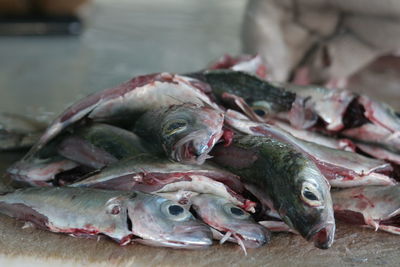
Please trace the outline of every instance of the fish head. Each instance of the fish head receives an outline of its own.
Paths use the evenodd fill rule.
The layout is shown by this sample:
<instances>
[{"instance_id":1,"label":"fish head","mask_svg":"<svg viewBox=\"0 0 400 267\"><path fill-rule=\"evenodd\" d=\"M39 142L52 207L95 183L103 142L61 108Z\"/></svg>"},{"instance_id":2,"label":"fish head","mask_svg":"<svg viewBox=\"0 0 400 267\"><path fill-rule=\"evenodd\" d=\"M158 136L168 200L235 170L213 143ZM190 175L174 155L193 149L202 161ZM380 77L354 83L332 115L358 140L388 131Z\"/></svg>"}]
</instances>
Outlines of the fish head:
<instances>
[{"instance_id":1,"label":"fish head","mask_svg":"<svg viewBox=\"0 0 400 267\"><path fill-rule=\"evenodd\" d=\"M172 106L161 122L161 142L164 149L171 158L176 161L191 164L203 164L207 158L210 151L223 134L222 128L224 120L224 115L222 112L209 107L202 107L194 105L187 105Z\"/></svg>"},{"instance_id":2,"label":"fish head","mask_svg":"<svg viewBox=\"0 0 400 267\"><path fill-rule=\"evenodd\" d=\"M191 199L193 208L201 219L214 229L218 231L223 235L230 235L234 238L236 242L248 248L254 248L259 247L267 243L270 238L270 234L267 229L253 220L250 214L232 203L227 199L217 196L209 194L201 194Z\"/></svg>"},{"instance_id":3,"label":"fish head","mask_svg":"<svg viewBox=\"0 0 400 267\"><path fill-rule=\"evenodd\" d=\"M322 249L328 249L332 244L334 239L335 229L335 224L332 201L330 193L330 187L328 183L316 168L304 168L298 175L297 183L287 186L288 192L294 192L290 194L281 194L281 206L277 210L284 222L297 231L305 238L310 241L313 241L315 246Z\"/></svg>"},{"instance_id":4,"label":"fish head","mask_svg":"<svg viewBox=\"0 0 400 267\"><path fill-rule=\"evenodd\" d=\"M140 193L136 198L131 200L128 205L128 216L133 234L139 237L138 242L149 245L162 246L176 248L184 248L193 249L206 247L212 245L212 234L208 226L196 220L192 214L185 208L177 203L158 196Z\"/></svg>"}]
</instances>

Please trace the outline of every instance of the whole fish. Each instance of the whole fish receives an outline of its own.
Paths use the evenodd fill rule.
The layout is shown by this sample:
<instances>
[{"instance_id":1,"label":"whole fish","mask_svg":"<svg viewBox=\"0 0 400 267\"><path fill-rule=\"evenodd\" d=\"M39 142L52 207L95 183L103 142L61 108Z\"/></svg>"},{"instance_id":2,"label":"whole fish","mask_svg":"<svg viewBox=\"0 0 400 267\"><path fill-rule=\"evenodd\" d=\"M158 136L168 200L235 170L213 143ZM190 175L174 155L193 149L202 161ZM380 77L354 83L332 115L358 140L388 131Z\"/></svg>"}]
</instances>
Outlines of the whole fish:
<instances>
[{"instance_id":1,"label":"whole fish","mask_svg":"<svg viewBox=\"0 0 400 267\"><path fill-rule=\"evenodd\" d=\"M276 211L283 220L292 228L298 232L305 238L313 241L316 247L324 249L328 248L333 244L335 229L335 225L329 184L313 162L289 145L267 137L250 135L235 138L232 145L228 147L218 146L213 150L214 161L241 177L247 189L257 197L263 204Z\"/></svg>"},{"instance_id":2,"label":"whole fish","mask_svg":"<svg viewBox=\"0 0 400 267\"><path fill-rule=\"evenodd\" d=\"M211 193L223 197L247 210L253 210L255 203L246 199L241 195L245 190L238 176L209 164L205 164L200 166L194 165L187 165L169 161L169 160L146 154L141 154L118 162L80 181L69 185L75 187L88 187L105 189L130 191L135 190L150 193L175 192L181 190L192 191L202 193Z\"/></svg>"},{"instance_id":3,"label":"whole fish","mask_svg":"<svg viewBox=\"0 0 400 267\"><path fill-rule=\"evenodd\" d=\"M137 192L125 192L94 189L62 187L58 188L31 188L21 189L14 192L0 195L0 212L17 219L30 222L39 227L57 233L66 233L76 236L92 236L102 234L108 236L123 246L133 241L150 245L177 248L203 248L212 244L212 235L210 229L205 225L197 221L188 210L176 203L161 197Z\"/></svg>"},{"instance_id":4,"label":"whole fish","mask_svg":"<svg viewBox=\"0 0 400 267\"><path fill-rule=\"evenodd\" d=\"M390 164L380 160L368 158L356 153L334 149L316 144L304 141L296 138L290 134L275 126L265 123L261 123L250 121L242 114L229 110L225 115L225 122L233 129L242 133L258 136L267 136L291 145L299 152L306 154L317 166L322 173L328 180L331 185L335 187L350 187L366 185L394 185L396 182L386 174L393 170Z\"/></svg>"},{"instance_id":5,"label":"whole fish","mask_svg":"<svg viewBox=\"0 0 400 267\"><path fill-rule=\"evenodd\" d=\"M239 244L246 253L246 248L256 248L262 246L268 242L269 242L270 236L269 232L262 226L254 221L251 217L251 215L225 198L209 194L199 194L199 195L192 197L190 201L194 210L199 218L218 232L219 238L222 244L223 243L232 236L234 240L229 240Z\"/></svg>"},{"instance_id":6,"label":"whole fish","mask_svg":"<svg viewBox=\"0 0 400 267\"><path fill-rule=\"evenodd\" d=\"M208 96L210 89L207 84L193 78L167 73L157 73L136 77L116 87L95 93L84 98L71 106L67 109L51 123L39 140L26 156L26 158L32 156L51 140L65 130L68 126L73 125L80 121L88 120L100 122L107 122L118 125L126 125L131 126L138 117L149 110L156 109L182 103L192 103L201 106L205 104L218 110L219 108L216 104L212 102Z\"/></svg>"},{"instance_id":7,"label":"whole fish","mask_svg":"<svg viewBox=\"0 0 400 267\"><path fill-rule=\"evenodd\" d=\"M366 226L377 230L381 230L395 234L400 234L400 186L396 185L397 186L372 186L352 188L334 192L332 192L332 197L334 202L335 218L348 223Z\"/></svg>"},{"instance_id":8,"label":"whole fish","mask_svg":"<svg viewBox=\"0 0 400 267\"><path fill-rule=\"evenodd\" d=\"M215 144L223 135L223 128L224 116L222 112L209 107L203 107L191 104L183 104L146 112L135 124L134 132L141 136L154 145L159 150L164 151L169 158L175 161L190 164L203 164L209 153Z\"/></svg>"}]
</instances>

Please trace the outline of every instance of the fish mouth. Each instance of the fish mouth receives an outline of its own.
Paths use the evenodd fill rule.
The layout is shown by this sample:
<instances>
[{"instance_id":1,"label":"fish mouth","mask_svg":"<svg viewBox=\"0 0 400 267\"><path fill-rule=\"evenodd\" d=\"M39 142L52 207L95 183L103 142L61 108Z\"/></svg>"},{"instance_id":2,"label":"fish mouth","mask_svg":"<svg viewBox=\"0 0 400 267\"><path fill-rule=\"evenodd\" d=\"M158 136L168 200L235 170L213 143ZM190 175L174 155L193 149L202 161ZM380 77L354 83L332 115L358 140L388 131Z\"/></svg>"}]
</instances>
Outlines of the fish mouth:
<instances>
[{"instance_id":1,"label":"fish mouth","mask_svg":"<svg viewBox=\"0 0 400 267\"><path fill-rule=\"evenodd\" d=\"M252 236L250 235L242 234L238 232L230 231L219 231L218 230L214 228L214 230L218 231L220 235L222 236L221 240L221 244L227 241L233 242L245 247L246 248L257 248L262 246L269 242L269 234L265 234L259 237Z\"/></svg>"},{"instance_id":2,"label":"fish mouth","mask_svg":"<svg viewBox=\"0 0 400 267\"><path fill-rule=\"evenodd\" d=\"M223 133L219 133L211 135L206 131L202 130L198 130L191 133L179 140L174 146L175 149L172 152L172 158L177 161L183 163L200 165L204 163L206 159L211 158L208 154L211 150L217 141L219 140ZM199 140L205 140L200 142Z\"/></svg>"},{"instance_id":3,"label":"fish mouth","mask_svg":"<svg viewBox=\"0 0 400 267\"><path fill-rule=\"evenodd\" d=\"M311 240L314 242L314 246L321 249L326 249L330 248L334 240L335 230L336 227L334 223L329 223L313 231L307 236L307 240Z\"/></svg>"}]
</instances>

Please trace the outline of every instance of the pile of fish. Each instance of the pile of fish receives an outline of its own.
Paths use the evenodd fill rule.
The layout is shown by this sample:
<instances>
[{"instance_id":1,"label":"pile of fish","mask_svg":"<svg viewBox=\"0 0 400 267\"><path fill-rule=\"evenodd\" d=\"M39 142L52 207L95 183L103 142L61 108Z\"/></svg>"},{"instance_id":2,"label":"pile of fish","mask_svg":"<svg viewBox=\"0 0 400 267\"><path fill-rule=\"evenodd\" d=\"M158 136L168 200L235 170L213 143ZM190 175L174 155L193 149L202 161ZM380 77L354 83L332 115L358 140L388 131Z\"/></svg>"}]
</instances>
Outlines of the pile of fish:
<instances>
[{"instance_id":1,"label":"pile of fish","mask_svg":"<svg viewBox=\"0 0 400 267\"><path fill-rule=\"evenodd\" d=\"M0 118L0 148L4 150L30 148L29 152L20 160L8 168L6 174L19 189L0 193L0 212L50 231L85 237L105 235L124 245L134 242L150 245L177 248L202 248L212 245L212 239L238 243L243 249L260 247L268 243L271 237L270 232L287 231L300 235L320 249L329 248L335 239L335 219L396 234L400 234L400 189L398 185L400 160L400 119L397 113L384 104L346 90L328 89L316 86L298 86L268 81L267 70L259 57L241 56L237 58L226 56L203 71L185 74L158 73L136 77L116 87L93 94L70 106L46 128L23 117L4 114Z\"/></svg>"}]
</instances>

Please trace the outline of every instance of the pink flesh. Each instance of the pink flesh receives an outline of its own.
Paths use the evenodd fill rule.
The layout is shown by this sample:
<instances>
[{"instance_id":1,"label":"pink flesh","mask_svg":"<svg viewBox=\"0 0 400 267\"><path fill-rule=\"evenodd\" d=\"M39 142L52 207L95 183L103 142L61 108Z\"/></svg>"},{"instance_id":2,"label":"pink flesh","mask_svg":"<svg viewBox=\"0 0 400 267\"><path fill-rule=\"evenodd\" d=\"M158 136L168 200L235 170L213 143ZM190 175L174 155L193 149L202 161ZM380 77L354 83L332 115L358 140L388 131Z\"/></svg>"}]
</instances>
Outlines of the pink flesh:
<instances>
[{"instance_id":1,"label":"pink flesh","mask_svg":"<svg viewBox=\"0 0 400 267\"><path fill-rule=\"evenodd\" d=\"M337 149L354 152L356 147L351 140L345 139L337 139L320 134L316 132L298 129L292 127L288 124L277 120L274 120L270 123L277 126L283 130L289 133L295 137L305 141L316 143L316 144L332 148Z\"/></svg>"},{"instance_id":2,"label":"pink flesh","mask_svg":"<svg viewBox=\"0 0 400 267\"><path fill-rule=\"evenodd\" d=\"M363 106L365 110L364 116L374 123L383 127L391 131L392 132L396 132L400 131L400 119L393 115L389 115L387 108L380 103L372 100L366 96L361 96L357 99Z\"/></svg>"},{"instance_id":3,"label":"pink flesh","mask_svg":"<svg viewBox=\"0 0 400 267\"><path fill-rule=\"evenodd\" d=\"M327 124L326 129L332 131L339 131L344 127L342 119L347 108L356 95L348 91L344 90L336 90L332 89L331 93L325 98L320 101L317 101L315 109L317 113Z\"/></svg>"},{"instance_id":4,"label":"pink flesh","mask_svg":"<svg viewBox=\"0 0 400 267\"><path fill-rule=\"evenodd\" d=\"M389 161L398 164L400 164L400 155L396 153L386 150L383 148L376 146L359 143L355 145L362 151L376 158Z\"/></svg>"},{"instance_id":5,"label":"pink flesh","mask_svg":"<svg viewBox=\"0 0 400 267\"><path fill-rule=\"evenodd\" d=\"M334 202L335 217L348 223L360 225L365 225L376 230L380 229L386 231L398 234L400 233L400 209L399 186L391 186L387 187L383 186L376 186L370 187L360 187L333 192L332 195Z\"/></svg>"},{"instance_id":6,"label":"pink flesh","mask_svg":"<svg viewBox=\"0 0 400 267\"><path fill-rule=\"evenodd\" d=\"M394 133L387 129L379 125L368 123L356 128L347 129L343 131L342 134L349 137L363 141L372 143L381 144L390 148L391 149L400 151L400 136L398 132Z\"/></svg>"}]
</instances>

